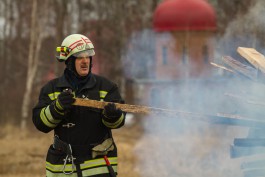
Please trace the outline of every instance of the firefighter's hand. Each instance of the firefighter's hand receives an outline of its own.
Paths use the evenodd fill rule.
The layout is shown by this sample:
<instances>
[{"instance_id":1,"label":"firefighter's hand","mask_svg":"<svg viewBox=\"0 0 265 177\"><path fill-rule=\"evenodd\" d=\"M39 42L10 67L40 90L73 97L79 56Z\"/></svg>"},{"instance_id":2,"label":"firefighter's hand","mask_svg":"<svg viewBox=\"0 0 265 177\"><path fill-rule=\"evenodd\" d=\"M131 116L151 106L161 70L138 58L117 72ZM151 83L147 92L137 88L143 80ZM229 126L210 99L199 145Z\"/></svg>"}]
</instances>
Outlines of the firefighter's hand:
<instances>
[{"instance_id":1,"label":"firefighter's hand","mask_svg":"<svg viewBox=\"0 0 265 177\"><path fill-rule=\"evenodd\" d=\"M109 103L104 107L104 111L103 112L106 117L111 118L117 118L121 117L122 113L122 110L118 108L119 109L117 109L115 104L113 103Z\"/></svg>"},{"instance_id":2,"label":"firefighter's hand","mask_svg":"<svg viewBox=\"0 0 265 177\"><path fill-rule=\"evenodd\" d=\"M61 111L65 111L71 108L73 103L75 102L74 95L70 92L66 91L68 92L63 92L59 94L57 99L55 103L56 108L60 110Z\"/></svg>"},{"instance_id":3,"label":"firefighter's hand","mask_svg":"<svg viewBox=\"0 0 265 177\"><path fill-rule=\"evenodd\" d=\"M69 110L74 102L75 101L74 96L71 91L64 91L58 95L58 98L49 105L50 111L53 118L58 120L62 120L62 119L66 118L66 113L70 111Z\"/></svg>"}]
</instances>

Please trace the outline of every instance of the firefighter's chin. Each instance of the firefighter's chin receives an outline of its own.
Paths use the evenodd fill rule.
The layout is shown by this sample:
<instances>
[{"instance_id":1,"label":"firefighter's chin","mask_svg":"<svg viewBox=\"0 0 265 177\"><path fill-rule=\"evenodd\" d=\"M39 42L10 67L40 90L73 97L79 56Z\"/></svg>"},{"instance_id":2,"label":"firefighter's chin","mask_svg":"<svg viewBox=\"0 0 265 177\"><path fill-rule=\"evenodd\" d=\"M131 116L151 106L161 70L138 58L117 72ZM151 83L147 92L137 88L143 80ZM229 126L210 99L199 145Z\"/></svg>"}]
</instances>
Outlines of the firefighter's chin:
<instances>
[{"instance_id":1,"label":"firefighter's chin","mask_svg":"<svg viewBox=\"0 0 265 177\"><path fill-rule=\"evenodd\" d=\"M80 67L77 71L77 72L80 76L84 76L88 75L89 71L89 68L87 67Z\"/></svg>"}]
</instances>

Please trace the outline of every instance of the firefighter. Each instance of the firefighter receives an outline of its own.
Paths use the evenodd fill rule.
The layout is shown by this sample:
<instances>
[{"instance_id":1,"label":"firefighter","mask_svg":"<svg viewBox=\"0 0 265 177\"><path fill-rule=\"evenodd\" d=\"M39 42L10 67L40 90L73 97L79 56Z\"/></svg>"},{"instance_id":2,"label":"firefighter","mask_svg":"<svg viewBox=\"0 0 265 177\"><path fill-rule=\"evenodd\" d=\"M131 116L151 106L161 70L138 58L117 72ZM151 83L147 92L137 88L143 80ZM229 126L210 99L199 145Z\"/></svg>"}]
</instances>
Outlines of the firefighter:
<instances>
[{"instance_id":1,"label":"firefighter","mask_svg":"<svg viewBox=\"0 0 265 177\"><path fill-rule=\"evenodd\" d=\"M73 34L66 37L63 41L60 47L57 47L57 51L61 54L56 58L61 62L65 62L66 66L63 75L50 81L41 89L37 105L33 109L33 122L37 129L42 132L47 133L53 130L54 134L53 144L49 147L46 159L46 177L61 177L65 176L78 177L85 177L89 176L98 177L113 177L117 175L117 148L113 139L111 130L119 128L123 126L125 121L125 113L121 109L117 109L113 102L124 103L119 92L117 85L105 78L92 73L92 58L95 54L94 47L91 41L86 36L79 34ZM91 99L112 102L105 106L103 110L92 108L76 106L71 105L75 102L75 98Z\"/></svg>"}]
</instances>

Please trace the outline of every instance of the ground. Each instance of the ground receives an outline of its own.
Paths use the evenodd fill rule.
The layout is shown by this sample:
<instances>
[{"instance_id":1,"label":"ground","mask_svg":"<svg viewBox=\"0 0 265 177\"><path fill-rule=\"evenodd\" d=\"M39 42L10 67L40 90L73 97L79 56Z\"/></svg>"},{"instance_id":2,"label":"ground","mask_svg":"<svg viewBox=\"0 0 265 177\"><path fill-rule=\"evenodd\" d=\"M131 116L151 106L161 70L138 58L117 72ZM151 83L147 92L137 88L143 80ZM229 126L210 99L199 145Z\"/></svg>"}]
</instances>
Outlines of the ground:
<instances>
[{"instance_id":1,"label":"ground","mask_svg":"<svg viewBox=\"0 0 265 177\"><path fill-rule=\"evenodd\" d=\"M219 177L239 177L243 176L242 171L240 168L241 160L235 159L231 159L229 155L229 148L233 138L246 136L246 129L233 128L229 128L225 126L220 126L203 124L199 127L190 126L195 122L188 122L187 128L176 131L175 125L171 122L162 124L160 117L155 124L150 122L157 119L146 119L147 123L143 125L137 124L130 125L114 131L114 137L119 150L119 177L174 177L178 176L185 177L208 177L212 176ZM46 134L39 132L33 128L27 131L22 131L14 126L6 125L0 131L0 177L45 177L45 158L47 150L53 139L52 133Z\"/></svg>"},{"instance_id":2,"label":"ground","mask_svg":"<svg viewBox=\"0 0 265 177\"><path fill-rule=\"evenodd\" d=\"M45 177L45 157L48 147L52 143L53 137L52 133L46 134L41 133L35 130L21 132L20 129L9 125L0 131L0 143L1 147L0 152L0 177ZM128 127L117 130L114 131L114 136L116 140L117 145L119 149L119 176L134 177L139 177L134 167L137 160L133 152L135 142L141 134L141 128L138 126L131 126L133 127ZM133 131L135 133L130 133Z\"/></svg>"}]
</instances>

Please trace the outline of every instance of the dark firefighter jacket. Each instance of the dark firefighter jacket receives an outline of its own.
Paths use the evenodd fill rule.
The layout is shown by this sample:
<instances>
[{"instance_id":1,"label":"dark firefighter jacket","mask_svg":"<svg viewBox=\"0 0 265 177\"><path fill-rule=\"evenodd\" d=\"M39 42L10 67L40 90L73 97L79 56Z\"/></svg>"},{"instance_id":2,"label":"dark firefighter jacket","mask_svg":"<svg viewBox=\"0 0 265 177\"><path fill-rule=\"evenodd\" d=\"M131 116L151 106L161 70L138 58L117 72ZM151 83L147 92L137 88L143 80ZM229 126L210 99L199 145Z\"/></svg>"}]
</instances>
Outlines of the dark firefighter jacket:
<instances>
[{"instance_id":1,"label":"dark firefighter jacket","mask_svg":"<svg viewBox=\"0 0 265 177\"><path fill-rule=\"evenodd\" d=\"M71 85L64 76L52 80L44 86L41 90L38 104L33 109L33 122L37 129L46 133L54 129L54 134L59 137L60 140L72 146L73 155L76 159L74 162L78 165L73 168L70 161L64 166L64 161L66 154L53 148L53 145L50 146L46 159L46 173L47 177L64 176L62 168L66 172L74 171L73 175L78 175L75 173L80 173L80 168L81 170L82 176L93 176L102 177L109 176L105 161L102 157L91 158L91 148L101 143L108 138L112 138L111 129L115 129L124 125L125 119L125 113L118 119L114 121L110 119L106 119L101 110L87 107L73 106L64 119L60 120L55 119L49 110L51 103L56 100L58 95L66 88L71 88L74 92L75 97L87 99L99 100L111 102L123 102L116 84L100 76L92 74L90 80L83 87L77 90L74 90ZM108 158L115 172L117 172L117 150L114 143L114 150L108 152Z\"/></svg>"}]
</instances>

